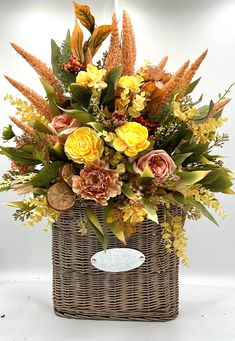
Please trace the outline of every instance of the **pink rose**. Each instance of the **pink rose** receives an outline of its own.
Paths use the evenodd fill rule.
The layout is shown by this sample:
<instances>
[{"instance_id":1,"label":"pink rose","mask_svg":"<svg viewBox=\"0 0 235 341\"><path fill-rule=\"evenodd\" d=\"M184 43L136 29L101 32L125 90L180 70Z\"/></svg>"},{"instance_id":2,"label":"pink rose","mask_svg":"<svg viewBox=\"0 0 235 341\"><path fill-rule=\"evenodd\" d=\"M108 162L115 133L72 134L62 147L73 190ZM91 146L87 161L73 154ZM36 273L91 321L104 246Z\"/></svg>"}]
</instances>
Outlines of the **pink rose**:
<instances>
[{"instance_id":1,"label":"pink rose","mask_svg":"<svg viewBox=\"0 0 235 341\"><path fill-rule=\"evenodd\" d=\"M51 123L48 124L49 127L53 134L57 135L58 139L61 144L64 144L69 134L71 133L79 127L81 126L80 122L79 122L75 119L71 118L67 113L64 113L60 115L54 117Z\"/></svg>"},{"instance_id":2,"label":"pink rose","mask_svg":"<svg viewBox=\"0 0 235 341\"><path fill-rule=\"evenodd\" d=\"M153 150L134 161L133 167L136 172L140 174L144 171L145 166L148 165L154 175L158 180L162 180L167 177L175 171L176 167L175 163L174 162L170 156L163 150Z\"/></svg>"},{"instance_id":3,"label":"pink rose","mask_svg":"<svg viewBox=\"0 0 235 341\"><path fill-rule=\"evenodd\" d=\"M56 135L60 133L66 129L73 128L80 126L79 122L71 117L66 113L64 113L60 115L54 117L50 125L50 127Z\"/></svg>"}]
</instances>

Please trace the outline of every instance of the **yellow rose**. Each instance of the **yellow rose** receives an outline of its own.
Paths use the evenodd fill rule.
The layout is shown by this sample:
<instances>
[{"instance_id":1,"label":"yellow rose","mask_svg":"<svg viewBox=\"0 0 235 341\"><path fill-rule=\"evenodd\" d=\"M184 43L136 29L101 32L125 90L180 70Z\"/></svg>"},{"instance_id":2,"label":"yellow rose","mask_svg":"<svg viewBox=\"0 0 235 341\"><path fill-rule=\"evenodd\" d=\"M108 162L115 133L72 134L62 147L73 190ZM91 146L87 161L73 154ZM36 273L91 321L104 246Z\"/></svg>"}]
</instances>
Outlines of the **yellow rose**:
<instances>
[{"instance_id":1,"label":"yellow rose","mask_svg":"<svg viewBox=\"0 0 235 341\"><path fill-rule=\"evenodd\" d=\"M107 87L107 85L103 80L104 75L105 77L106 71L105 69L99 69L95 66L91 64L88 64L87 67L87 71L80 71L77 76L76 79L76 83L80 85L85 86L96 89L99 88L103 89Z\"/></svg>"},{"instance_id":2,"label":"yellow rose","mask_svg":"<svg viewBox=\"0 0 235 341\"><path fill-rule=\"evenodd\" d=\"M64 148L65 152L69 159L70 159L77 163L83 163L87 164L102 156L104 149L104 145L103 141L96 132L96 131L88 127L80 127L70 134L66 140Z\"/></svg>"},{"instance_id":3,"label":"yellow rose","mask_svg":"<svg viewBox=\"0 0 235 341\"><path fill-rule=\"evenodd\" d=\"M128 122L115 129L115 131L117 136L114 140L113 143L114 148L118 151L123 152L128 156L134 156L138 154L138 152L145 150L149 146L150 142L146 139L148 139L148 132L147 128L136 122Z\"/></svg>"},{"instance_id":4,"label":"yellow rose","mask_svg":"<svg viewBox=\"0 0 235 341\"><path fill-rule=\"evenodd\" d=\"M119 79L118 84L119 87L132 92L135 93L139 93L140 91L141 82L143 81L143 78L139 76L123 76Z\"/></svg>"}]
</instances>

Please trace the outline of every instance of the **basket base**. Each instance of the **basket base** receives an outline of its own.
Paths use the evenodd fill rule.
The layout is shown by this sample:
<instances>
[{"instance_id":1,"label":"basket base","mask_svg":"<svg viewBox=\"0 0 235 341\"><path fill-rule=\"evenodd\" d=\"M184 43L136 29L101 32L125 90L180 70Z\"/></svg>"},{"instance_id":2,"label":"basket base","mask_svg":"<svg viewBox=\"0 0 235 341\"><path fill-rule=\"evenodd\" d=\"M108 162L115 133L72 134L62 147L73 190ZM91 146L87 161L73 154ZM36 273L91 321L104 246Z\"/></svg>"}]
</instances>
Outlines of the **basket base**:
<instances>
[{"instance_id":1,"label":"basket base","mask_svg":"<svg viewBox=\"0 0 235 341\"><path fill-rule=\"evenodd\" d=\"M132 321L153 322L166 322L174 320L178 317L178 312L172 316L166 317L158 317L151 314L148 316L146 313L139 316L118 316L117 317L111 316L113 317L102 315L104 316L98 316L100 315L94 316L84 315L80 315L76 313L74 314L68 313L64 313L59 311L54 308L54 312L57 316L70 319L88 320L92 320L119 321Z\"/></svg>"}]
</instances>

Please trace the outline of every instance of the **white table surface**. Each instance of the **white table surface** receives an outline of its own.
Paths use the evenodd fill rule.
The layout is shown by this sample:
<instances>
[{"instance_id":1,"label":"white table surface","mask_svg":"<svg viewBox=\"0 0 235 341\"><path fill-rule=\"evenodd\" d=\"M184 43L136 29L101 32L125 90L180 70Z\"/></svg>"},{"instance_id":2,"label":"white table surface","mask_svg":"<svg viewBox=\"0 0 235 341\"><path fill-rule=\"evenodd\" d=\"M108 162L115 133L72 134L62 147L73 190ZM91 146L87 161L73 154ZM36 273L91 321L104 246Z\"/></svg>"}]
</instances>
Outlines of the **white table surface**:
<instances>
[{"instance_id":1,"label":"white table surface","mask_svg":"<svg viewBox=\"0 0 235 341\"><path fill-rule=\"evenodd\" d=\"M212 285L199 285L200 281L194 284L190 283L180 285L180 315L176 320L168 322L129 322L73 320L61 318L56 316L53 311L51 297L51 281L39 279L32 281L1 281L0 286L0 316L5 316L0 318L0 341L102 341L106 340L119 341L148 341L153 340L166 341L171 340L178 341L213 341L217 340L226 341L235 341L235 288L231 285L227 286L222 286L216 282Z\"/></svg>"}]
</instances>

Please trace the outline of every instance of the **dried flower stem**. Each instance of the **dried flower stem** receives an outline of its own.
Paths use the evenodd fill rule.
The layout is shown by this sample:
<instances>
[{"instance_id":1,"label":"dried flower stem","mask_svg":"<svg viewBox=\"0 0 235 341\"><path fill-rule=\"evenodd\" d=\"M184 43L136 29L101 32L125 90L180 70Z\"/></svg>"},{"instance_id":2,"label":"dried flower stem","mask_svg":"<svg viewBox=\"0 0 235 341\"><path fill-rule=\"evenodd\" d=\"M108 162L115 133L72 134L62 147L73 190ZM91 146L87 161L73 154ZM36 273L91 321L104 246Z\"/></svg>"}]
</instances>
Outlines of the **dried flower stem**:
<instances>
[{"instance_id":1,"label":"dried flower stem","mask_svg":"<svg viewBox=\"0 0 235 341\"><path fill-rule=\"evenodd\" d=\"M16 51L18 53L30 64L40 77L41 77L49 84L55 88L56 94L59 101L62 102L64 101L63 90L59 82L55 76L51 68L49 68L46 64L36 57L29 53L18 45L14 43L11 43L11 45Z\"/></svg>"},{"instance_id":2,"label":"dried flower stem","mask_svg":"<svg viewBox=\"0 0 235 341\"><path fill-rule=\"evenodd\" d=\"M27 98L32 104L38 112L42 114L49 120L53 119L52 118L50 107L48 103L42 96L38 94L34 91L28 87L17 81L7 76L4 77L9 81L9 83L13 86Z\"/></svg>"},{"instance_id":3,"label":"dried flower stem","mask_svg":"<svg viewBox=\"0 0 235 341\"><path fill-rule=\"evenodd\" d=\"M164 68L166 65L168 60L168 56L165 56L159 63L157 66L159 68L164 69Z\"/></svg>"},{"instance_id":4,"label":"dried flower stem","mask_svg":"<svg viewBox=\"0 0 235 341\"><path fill-rule=\"evenodd\" d=\"M182 80L182 78L184 75L189 65L189 61L186 61L179 69L170 79L164 86L162 89L161 97L156 100L158 101L154 101L153 99L153 103L150 103L150 107L151 112L155 112L160 106L167 102L171 95L178 90Z\"/></svg>"},{"instance_id":5,"label":"dried flower stem","mask_svg":"<svg viewBox=\"0 0 235 341\"><path fill-rule=\"evenodd\" d=\"M226 106L231 100L232 99L224 99L226 100L222 100L216 103L210 113L208 117L208 118L212 118L212 117Z\"/></svg>"},{"instance_id":6,"label":"dried flower stem","mask_svg":"<svg viewBox=\"0 0 235 341\"><path fill-rule=\"evenodd\" d=\"M208 52L208 50L205 50L196 60L191 66L185 74L182 80L182 91L178 97L179 98L180 98L184 97L191 82L196 72L200 66L202 62L205 58Z\"/></svg>"},{"instance_id":7,"label":"dried flower stem","mask_svg":"<svg viewBox=\"0 0 235 341\"><path fill-rule=\"evenodd\" d=\"M122 51L120 45L120 40L119 35L117 18L115 13L113 13L112 19L112 23L113 29L111 34L110 43L110 44L106 61L106 68L108 71L122 63Z\"/></svg>"},{"instance_id":8,"label":"dried flower stem","mask_svg":"<svg viewBox=\"0 0 235 341\"><path fill-rule=\"evenodd\" d=\"M11 121L22 130L27 134L31 136L32 137L36 136L35 135L35 133L33 129L15 117L14 116L10 116Z\"/></svg>"},{"instance_id":9,"label":"dried flower stem","mask_svg":"<svg viewBox=\"0 0 235 341\"><path fill-rule=\"evenodd\" d=\"M136 53L135 38L133 29L130 18L127 12L123 10L123 21L122 25L123 29L122 34L122 54L123 74L126 75L133 75L135 70Z\"/></svg>"}]
</instances>

